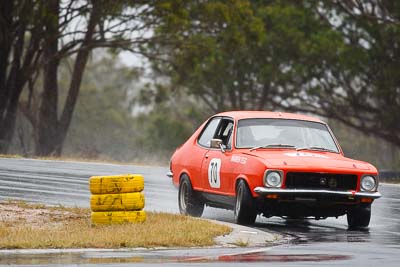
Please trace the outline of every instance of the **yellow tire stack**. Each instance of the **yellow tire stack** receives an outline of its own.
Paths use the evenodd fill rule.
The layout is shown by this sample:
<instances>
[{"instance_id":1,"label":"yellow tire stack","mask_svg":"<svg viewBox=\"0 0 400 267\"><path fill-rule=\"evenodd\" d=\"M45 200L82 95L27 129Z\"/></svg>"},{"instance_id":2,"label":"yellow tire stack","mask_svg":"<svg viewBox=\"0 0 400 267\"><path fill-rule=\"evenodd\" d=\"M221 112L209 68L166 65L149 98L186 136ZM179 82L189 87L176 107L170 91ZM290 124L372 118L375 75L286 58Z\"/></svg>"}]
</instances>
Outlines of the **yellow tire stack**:
<instances>
[{"instance_id":1,"label":"yellow tire stack","mask_svg":"<svg viewBox=\"0 0 400 267\"><path fill-rule=\"evenodd\" d=\"M142 192L144 188L144 180L141 175L125 174L127 175L105 176L94 176L90 177L90 188L91 194L90 204L92 212L91 216L92 224L107 224L130 223L144 222L146 219L146 214L143 210L145 203L145 199Z\"/></svg>"}]
</instances>

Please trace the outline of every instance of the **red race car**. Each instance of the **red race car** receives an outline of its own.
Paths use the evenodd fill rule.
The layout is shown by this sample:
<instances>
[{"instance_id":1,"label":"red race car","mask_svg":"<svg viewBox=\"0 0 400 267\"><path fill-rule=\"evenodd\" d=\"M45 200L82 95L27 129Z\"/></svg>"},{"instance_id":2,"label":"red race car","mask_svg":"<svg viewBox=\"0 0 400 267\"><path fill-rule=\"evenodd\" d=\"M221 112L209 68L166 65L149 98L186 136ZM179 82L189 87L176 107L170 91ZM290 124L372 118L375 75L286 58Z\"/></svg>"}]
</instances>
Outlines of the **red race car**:
<instances>
[{"instance_id":1,"label":"red race car","mask_svg":"<svg viewBox=\"0 0 400 267\"><path fill-rule=\"evenodd\" d=\"M172 156L168 176L172 177L174 185L179 186L178 198L180 213L194 216L201 216L205 205L218 208L233 209L236 222L240 224L253 224L258 214L268 217L277 216L288 218L309 218L322 219L347 215L349 228L367 227L370 221L372 201L382 196L378 191L378 173L376 168L368 163L346 158L331 130L326 124L318 119L303 115L277 112L251 111L234 111L217 114L206 121Z\"/></svg>"}]
</instances>

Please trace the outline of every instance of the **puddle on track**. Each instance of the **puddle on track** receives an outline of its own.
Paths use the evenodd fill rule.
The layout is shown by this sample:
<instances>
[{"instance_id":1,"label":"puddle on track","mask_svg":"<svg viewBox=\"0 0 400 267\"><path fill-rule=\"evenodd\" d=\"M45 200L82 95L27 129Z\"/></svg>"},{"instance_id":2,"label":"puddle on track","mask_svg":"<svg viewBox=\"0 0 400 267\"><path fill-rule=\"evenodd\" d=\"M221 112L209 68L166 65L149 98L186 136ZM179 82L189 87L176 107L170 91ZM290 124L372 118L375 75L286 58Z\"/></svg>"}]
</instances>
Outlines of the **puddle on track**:
<instances>
[{"instance_id":1,"label":"puddle on track","mask_svg":"<svg viewBox=\"0 0 400 267\"><path fill-rule=\"evenodd\" d=\"M145 253L128 253L131 255L118 255L117 251L114 255L108 251L103 257L101 252L89 254L83 253L61 253L39 254L23 254L1 255L0 262L1 265L37 265L60 264L97 264L150 263L204 263L227 262L295 262L299 261L304 262L318 262L344 260L352 258L347 255L310 254L272 254L265 250L238 254L231 254L211 256L201 256L197 255L191 256L159 255L153 252L148 255Z\"/></svg>"}]
</instances>

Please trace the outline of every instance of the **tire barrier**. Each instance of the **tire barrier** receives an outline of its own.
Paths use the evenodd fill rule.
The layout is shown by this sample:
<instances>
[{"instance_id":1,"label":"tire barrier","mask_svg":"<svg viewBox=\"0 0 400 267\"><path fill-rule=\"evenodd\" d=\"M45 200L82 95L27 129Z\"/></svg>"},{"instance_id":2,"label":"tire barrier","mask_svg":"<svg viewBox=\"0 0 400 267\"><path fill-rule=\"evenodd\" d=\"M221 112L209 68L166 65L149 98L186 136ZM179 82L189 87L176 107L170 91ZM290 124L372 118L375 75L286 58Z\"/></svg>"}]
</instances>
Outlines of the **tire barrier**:
<instances>
[{"instance_id":1,"label":"tire barrier","mask_svg":"<svg viewBox=\"0 0 400 267\"><path fill-rule=\"evenodd\" d=\"M143 176L139 175L125 174L127 175L105 176L92 176L90 179L90 190L92 194L111 194L124 193L141 192L144 188L144 180Z\"/></svg>"},{"instance_id":2,"label":"tire barrier","mask_svg":"<svg viewBox=\"0 0 400 267\"><path fill-rule=\"evenodd\" d=\"M141 223L145 221L146 219L146 215L145 211L141 210L139 211L118 211L92 212L92 224L111 224L132 223Z\"/></svg>"},{"instance_id":3,"label":"tire barrier","mask_svg":"<svg viewBox=\"0 0 400 267\"><path fill-rule=\"evenodd\" d=\"M145 203L145 198L142 192L144 188L144 180L141 175L125 174L127 175L105 176L91 176L89 182L90 192L92 193L90 201L90 206L92 211L91 216L92 224L109 224L132 223L138 223L146 221L146 214L143 210Z\"/></svg>"},{"instance_id":4,"label":"tire barrier","mask_svg":"<svg viewBox=\"0 0 400 267\"><path fill-rule=\"evenodd\" d=\"M90 201L91 210L96 212L99 211L127 211L125 210L131 211L140 210L144 208L145 202L143 193L139 192L134 193L112 194L106 194L92 195Z\"/></svg>"}]
</instances>

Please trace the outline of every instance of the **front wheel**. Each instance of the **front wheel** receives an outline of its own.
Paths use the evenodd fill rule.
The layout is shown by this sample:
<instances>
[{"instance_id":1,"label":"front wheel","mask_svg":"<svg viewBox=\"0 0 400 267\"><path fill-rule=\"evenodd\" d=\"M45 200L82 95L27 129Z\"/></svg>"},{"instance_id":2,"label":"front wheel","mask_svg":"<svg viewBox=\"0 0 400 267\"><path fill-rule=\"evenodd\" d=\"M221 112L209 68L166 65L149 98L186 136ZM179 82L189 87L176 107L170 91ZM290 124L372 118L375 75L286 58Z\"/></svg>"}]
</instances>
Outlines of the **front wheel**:
<instances>
[{"instance_id":1,"label":"front wheel","mask_svg":"<svg viewBox=\"0 0 400 267\"><path fill-rule=\"evenodd\" d=\"M248 186L244 180L240 180L236 188L236 199L235 208L234 212L235 220L238 224L246 225L250 225L254 224L257 215L257 211L255 207L255 202L252 196Z\"/></svg>"},{"instance_id":2,"label":"front wheel","mask_svg":"<svg viewBox=\"0 0 400 267\"><path fill-rule=\"evenodd\" d=\"M347 212L347 219L348 225L350 229L364 228L369 226L371 215L371 204L367 204L369 205L363 205L352 209Z\"/></svg>"},{"instance_id":3,"label":"front wheel","mask_svg":"<svg viewBox=\"0 0 400 267\"><path fill-rule=\"evenodd\" d=\"M189 178L186 174L181 179L179 186L178 200L180 213L184 215L189 215L195 217L201 217L203 213L204 207L204 203L201 199L193 189Z\"/></svg>"}]
</instances>

